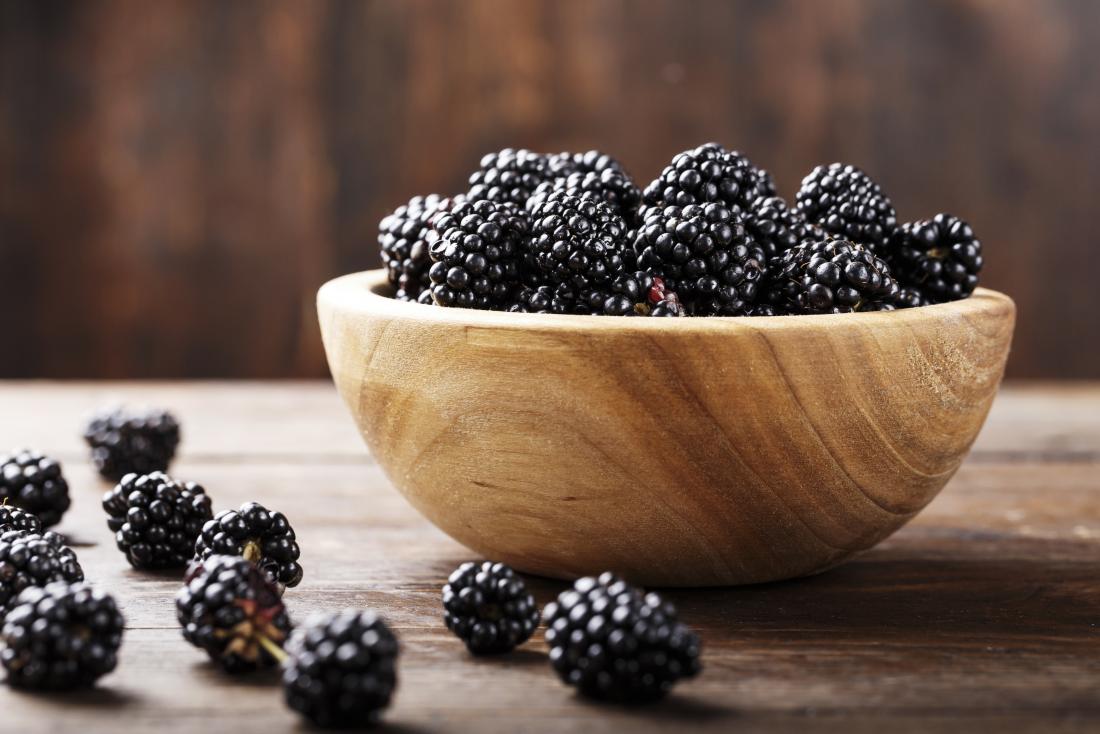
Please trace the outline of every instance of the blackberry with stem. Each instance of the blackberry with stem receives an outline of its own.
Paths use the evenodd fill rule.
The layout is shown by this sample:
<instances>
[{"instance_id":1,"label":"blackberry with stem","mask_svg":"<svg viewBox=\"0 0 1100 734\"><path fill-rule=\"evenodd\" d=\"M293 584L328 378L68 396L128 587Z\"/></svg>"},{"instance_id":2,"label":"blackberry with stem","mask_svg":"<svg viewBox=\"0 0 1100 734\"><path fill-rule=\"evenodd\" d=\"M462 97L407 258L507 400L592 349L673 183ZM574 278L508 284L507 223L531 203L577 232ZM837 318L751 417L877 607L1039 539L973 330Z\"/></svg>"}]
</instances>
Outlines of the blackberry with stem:
<instances>
[{"instance_id":1,"label":"blackberry with stem","mask_svg":"<svg viewBox=\"0 0 1100 734\"><path fill-rule=\"evenodd\" d=\"M397 663L399 644L393 632L374 611L349 611L311 617L304 626L295 630L287 646L282 680L286 704L316 726L341 728L366 726L375 723L390 702L397 685Z\"/></svg>"},{"instance_id":2,"label":"blackberry with stem","mask_svg":"<svg viewBox=\"0 0 1100 734\"><path fill-rule=\"evenodd\" d=\"M651 207L645 211L643 224L635 234L634 247L639 266L662 277L678 295L692 316L735 316L748 314L756 300L766 265L766 257L763 250L748 233L736 213L720 202L699 205Z\"/></svg>"},{"instance_id":3,"label":"blackberry with stem","mask_svg":"<svg viewBox=\"0 0 1100 734\"><path fill-rule=\"evenodd\" d=\"M277 583L287 587L296 586L302 580L303 570L298 562L300 551L293 528L282 513L270 511L258 502L247 502L237 510L222 511L204 524L195 545L196 560L206 559L214 555L240 556L255 565L270 578Z\"/></svg>"},{"instance_id":4,"label":"blackberry with stem","mask_svg":"<svg viewBox=\"0 0 1100 734\"><path fill-rule=\"evenodd\" d=\"M604 573L597 578L583 577L546 607L543 615L548 627L545 638L550 648L550 662L562 681L577 688L584 695L599 699L631 703L647 702L665 696L677 681L696 676L701 670L699 640L695 634L679 621L675 607L654 593L644 594L611 573Z\"/></svg>"},{"instance_id":5,"label":"blackberry with stem","mask_svg":"<svg viewBox=\"0 0 1100 734\"><path fill-rule=\"evenodd\" d=\"M186 640L208 654L211 659L229 673L241 673L276 665L284 659L282 647L291 629L291 623L276 584L254 564L239 556L211 555L194 561L186 573L184 585L176 595L177 617Z\"/></svg>"},{"instance_id":6,"label":"blackberry with stem","mask_svg":"<svg viewBox=\"0 0 1100 734\"><path fill-rule=\"evenodd\" d=\"M939 303L967 298L977 286L983 261L981 244L968 223L952 215L941 212L932 219L903 224L895 233L889 242L888 258L899 281L910 289L917 289L924 300L930 303Z\"/></svg>"},{"instance_id":7,"label":"blackberry with stem","mask_svg":"<svg viewBox=\"0 0 1100 734\"><path fill-rule=\"evenodd\" d=\"M95 415L86 428L84 438L92 450L92 458L101 475L116 482L129 473L146 474L156 471L166 471L170 465L180 441L180 424L172 414L163 410L155 410L131 412L123 408L117 408Z\"/></svg>"},{"instance_id":8,"label":"blackberry with stem","mask_svg":"<svg viewBox=\"0 0 1100 734\"><path fill-rule=\"evenodd\" d=\"M627 227L622 217L614 208L591 193L573 194L557 189L532 208L530 248L534 262L542 277L551 282L565 284L580 293L608 287L614 278L628 271L633 259L627 243Z\"/></svg>"},{"instance_id":9,"label":"blackberry with stem","mask_svg":"<svg viewBox=\"0 0 1100 734\"><path fill-rule=\"evenodd\" d=\"M774 195L775 189L770 177L737 151L729 151L717 143L709 143L677 154L661 173L644 191L644 201L649 207L680 206L718 202L738 213L744 213L757 197Z\"/></svg>"},{"instance_id":10,"label":"blackberry with stem","mask_svg":"<svg viewBox=\"0 0 1100 734\"><path fill-rule=\"evenodd\" d=\"M133 567L141 569L185 568L194 555L195 544L206 522L212 519L211 501L203 487L193 482L178 482L162 472L155 472L147 475L128 474L117 486L105 495L102 504L108 516L107 525L115 534L117 546Z\"/></svg>"},{"instance_id":11,"label":"blackberry with stem","mask_svg":"<svg viewBox=\"0 0 1100 734\"><path fill-rule=\"evenodd\" d=\"M0 534L12 530L33 533L41 533L43 529L40 521L37 516L20 508L0 503Z\"/></svg>"},{"instance_id":12,"label":"blackberry with stem","mask_svg":"<svg viewBox=\"0 0 1100 734\"><path fill-rule=\"evenodd\" d=\"M124 631L124 620L113 597L86 584L60 581L45 586L28 588L20 594L14 606L4 618L0 637L4 644L0 662L6 670L8 683L18 689L65 690L91 686L102 676L115 669Z\"/></svg>"},{"instance_id":13,"label":"blackberry with stem","mask_svg":"<svg viewBox=\"0 0 1100 734\"><path fill-rule=\"evenodd\" d=\"M827 166L818 166L803 179L801 187L796 196L796 205L807 221L836 236L870 248L877 253L882 253L885 243L897 226L896 212L892 203L877 184L862 170L850 164L834 163Z\"/></svg>"},{"instance_id":14,"label":"blackberry with stem","mask_svg":"<svg viewBox=\"0 0 1100 734\"><path fill-rule=\"evenodd\" d=\"M84 579L83 571L73 550L64 544L64 540L58 534L51 532L42 533L8 529L0 533L0 617L24 589L43 586L56 581L76 582Z\"/></svg>"},{"instance_id":15,"label":"blackberry with stem","mask_svg":"<svg viewBox=\"0 0 1100 734\"><path fill-rule=\"evenodd\" d=\"M899 289L887 263L874 255L872 251L860 245L837 239L808 241L782 254L770 268L764 299L780 314L817 314L888 310L894 310Z\"/></svg>"},{"instance_id":16,"label":"blackberry with stem","mask_svg":"<svg viewBox=\"0 0 1100 734\"><path fill-rule=\"evenodd\" d=\"M525 149L506 148L497 152L488 154L481 159L479 169L472 174L469 180L470 188L465 196L471 201L487 200L499 203L509 203L523 207L529 197L541 183L553 178L547 156Z\"/></svg>"},{"instance_id":17,"label":"blackberry with stem","mask_svg":"<svg viewBox=\"0 0 1100 734\"><path fill-rule=\"evenodd\" d=\"M430 287L431 282L428 273L431 263L429 248L431 224L436 215L451 208L461 201L462 197L448 198L432 194L427 196L415 196L382 219L379 225L378 241L383 265L386 269L389 282L395 287L397 300L418 300L422 292Z\"/></svg>"},{"instance_id":18,"label":"blackberry with stem","mask_svg":"<svg viewBox=\"0 0 1100 734\"><path fill-rule=\"evenodd\" d=\"M480 563L467 562L458 567L450 576L442 591L444 618L447 628L464 642L469 651L477 655L487 655L508 652L527 640L537 628L540 617L533 596L528 592L522 579L506 564L488 562Z\"/></svg>"},{"instance_id":19,"label":"blackberry with stem","mask_svg":"<svg viewBox=\"0 0 1100 734\"><path fill-rule=\"evenodd\" d=\"M458 204L451 211L442 213L435 218L429 255L433 263L429 271L431 299L438 305L468 308L494 309L507 307L514 288L519 284L528 228L527 220L515 205L485 200L474 200Z\"/></svg>"},{"instance_id":20,"label":"blackberry with stem","mask_svg":"<svg viewBox=\"0 0 1100 734\"><path fill-rule=\"evenodd\" d=\"M58 523L71 504L68 485L63 476L60 464L55 460L31 449L0 456L0 503L11 505L31 513L37 517L43 527L50 527Z\"/></svg>"}]
</instances>

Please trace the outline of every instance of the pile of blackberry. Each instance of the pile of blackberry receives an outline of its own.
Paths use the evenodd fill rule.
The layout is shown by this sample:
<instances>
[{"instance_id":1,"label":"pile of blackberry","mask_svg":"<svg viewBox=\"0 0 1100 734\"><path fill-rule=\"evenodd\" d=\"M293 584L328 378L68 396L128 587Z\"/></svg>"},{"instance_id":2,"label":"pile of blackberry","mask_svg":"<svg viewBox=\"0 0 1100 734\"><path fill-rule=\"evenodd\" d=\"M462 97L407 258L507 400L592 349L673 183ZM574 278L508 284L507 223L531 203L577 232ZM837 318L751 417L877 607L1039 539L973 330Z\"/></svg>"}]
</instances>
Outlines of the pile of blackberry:
<instances>
[{"instance_id":1,"label":"pile of blackberry","mask_svg":"<svg viewBox=\"0 0 1100 734\"><path fill-rule=\"evenodd\" d=\"M68 485L62 474L60 464L55 460L31 450L24 450L0 457L0 503L16 507L35 515L43 527L50 527L58 523L71 504Z\"/></svg>"},{"instance_id":2,"label":"pile of blackberry","mask_svg":"<svg viewBox=\"0 0 1100 734\"><path fill-rule=\"evenodd\" d=\"M615 316L767 316L905 309L965 298L975 290L982 265L981 245L967 223L947 214L900 225L894 205L878 183L856 165L837 163L815 167L803 180L792 205L778 195L772 176L739 152L711 142L677 154L642 191L617 159L600 151L547 155L511 147L485 156L470 178L470 189L454 197L415 197L381 220L378 242L395 298L431 305L531 313ZM843 243L869 255L852 255L872 270L867 283L836 282L832 269L808 270L806 252L824 242ZM880 290L876 278L896 286Z\"/></svg>"},{"instance_id":3,"label":"pile of blackberry","mask_svg":"<svg viewBox=\"0 0 1100 734\"><path fill-rule=\"evenodd\" d=\"M116 482L129 473L143 474L167 470L180 441L180 429L178 421L171 413L161 410L131 412L121 407L95 415L85 429L84 438L92 450L92 458L102 476Z\"/></svg>"}]
</instances>

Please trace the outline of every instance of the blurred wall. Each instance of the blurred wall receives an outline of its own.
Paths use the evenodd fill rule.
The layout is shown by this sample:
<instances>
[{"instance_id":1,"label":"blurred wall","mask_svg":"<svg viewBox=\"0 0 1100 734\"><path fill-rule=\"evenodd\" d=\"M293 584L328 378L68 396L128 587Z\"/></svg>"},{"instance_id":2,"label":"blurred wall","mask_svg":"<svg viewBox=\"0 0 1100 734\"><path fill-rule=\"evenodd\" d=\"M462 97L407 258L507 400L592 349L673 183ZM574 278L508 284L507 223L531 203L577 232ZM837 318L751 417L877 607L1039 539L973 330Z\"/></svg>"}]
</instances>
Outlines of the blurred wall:
<instances>
[{"instance_id":1,"label":"blurred wall","mask_svg":"<svg viewBox=\"0 0 1100 734\"><path fill-rule=\"evenodd\" d=\"M987 249L985 284L1012 294L1020 310L1011 377L1100 377L1100 294L1095 221L1100 184L1100 2L1006 0L654 1L347 1L65 2L0 0L0 377L272 377L326 374L313 308L314 292L327 277L377 265L374 228L385 211L416 193L457 192L483 152L508 145L547 150L602 148L618 156L643 186L677 150L713 139L744 151L772 171L788 197L813 164L843 159L868 169L892 196L903 220L948 210L970 219Z\"/></svg>"}]
</instances>

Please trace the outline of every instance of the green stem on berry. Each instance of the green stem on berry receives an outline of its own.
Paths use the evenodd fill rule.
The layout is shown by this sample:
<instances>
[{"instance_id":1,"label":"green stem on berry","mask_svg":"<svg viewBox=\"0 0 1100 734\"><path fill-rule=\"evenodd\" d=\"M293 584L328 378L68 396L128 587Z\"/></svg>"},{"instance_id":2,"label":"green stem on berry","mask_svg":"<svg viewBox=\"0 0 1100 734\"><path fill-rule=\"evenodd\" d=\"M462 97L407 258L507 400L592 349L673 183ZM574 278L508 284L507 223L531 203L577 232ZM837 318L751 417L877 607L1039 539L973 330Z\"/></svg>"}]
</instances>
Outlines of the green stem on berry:
<instances>
[{"instance_id":1,"label":"green stem on berry","mask_svg":"<svg viewBox=\"0 0 1100 734\"><path fill-rule=\"evenodd\" d=\"M277 662L281 663L285 662L288 657L287 653L277 644L265 635L260 634L256 638L259 643Z\"/></svg>"}]
</instances>

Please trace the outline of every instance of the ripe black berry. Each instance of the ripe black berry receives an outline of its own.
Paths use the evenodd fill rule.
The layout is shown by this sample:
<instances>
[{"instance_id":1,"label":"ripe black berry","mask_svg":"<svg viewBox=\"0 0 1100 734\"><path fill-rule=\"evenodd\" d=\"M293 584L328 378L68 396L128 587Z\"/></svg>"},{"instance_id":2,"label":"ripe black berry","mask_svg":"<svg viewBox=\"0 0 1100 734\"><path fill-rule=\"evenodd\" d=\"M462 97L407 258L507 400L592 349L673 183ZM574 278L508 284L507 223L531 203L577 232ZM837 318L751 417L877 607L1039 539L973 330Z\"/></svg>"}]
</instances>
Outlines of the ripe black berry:
<instances>
[{"instance_id":1,"label":"ripe black berry","mask_svg":"<svg viewBox=\"0 0 1100 734\"><path fill-rule=\"evenodd\" d=\"M258 566L268 577L280 584L290 587L296 586L302 580L303 570L298 561L300 554L294 531L282 513L269 511L257 502L249 502L241 506L239 510L222 511L204 524L195 546L196 559L205 559L215 554L241 556Z\"/></svg>"},{"instance_id":2,"label":"ripe black berry","mask_svg":"<svg viewBox=\"0 0 1100 734\"><path fill-rule=\"evenodd\" d=\"M582 578L545 608L544 617L548 625L546 640L550 647L550 662L563 681L591 697L622 702L640 702L656 699L666 694L678 680L695 676L701 671L699 639L678 620L675 608L654 593L644 594L608 572L597 577Z\"/></svg>"},{"instance_id":3,"label":"ripe black berry","mask_svg":"<svg viewBox=\"0 0 1100 734\"><path fill-rule=\"evenodd\" d=\"M228 672L236 673L274 666L283 658L281 648L290 631L291 625L277 586L253 564L238 556L211 555L194 561L186 573L184 585L176 596L177 616L185 639L205 652Z\"/></svg>"},{"instance_id":4,"label":"ripe black berry","mask_svg":"<svg viewBox=\"0 0 1100 734\"><path fill-rule=\"evenodd\" d=\"M56 525L70 506L69 488L58 462L37 452L25 450L0 457L0 503L8 504L34 514L45 528Z\"/></svg>"},{"instance_id":5,"label":"ripe black berry","mask_svg":"<svg viewBox=\"0 0 1100 734\"><path fill-rule=\"evenodd\" d=\"M614 208L591 193L571 194L561 189L551 192L531 209L531 249L540 275L554 284L563 283L579 292L608 286L612 279L626 271L632 260L626 237L627 229L622 217Z\"/></svg>"},{"instance_id":6,"label":"ripe black berry","mask_svg":"<svg viewBox=\"0 0 1100 734\"><path fill-rule=\"evenodd\" d=\"M770 259L799 244L811 236L811 226L807 224L803 215L796 209L790 209L782 198L774 196L758 198L753 202L745 219L746 228Z\"/></svg>"},{"instance_id":7,"label":"ripe black berry","mask_svg":"<svg viewBox=\"0 0 1100 734\"><path fill-rule=\"evenodd\" d=\"M0 637L5 646L0 656L10 685L20 688L58 690L90 686L100 677L115 669L125 623L112 596L84 584L59 581L41 588L33 587L23 591L5 617Z\"/></svg>"},{"instance_id":8,"label":"ripe black berry","mask_svg":"<svg viewBox=\"0 0 1100 734\"><path fill-rule=\"evenodd\" d=\"M552 190L564 190L571 194L578 195L588 192L612 206L630 226L636 226L641 199L641 192L617 160L594 149L585 153L563 153L550 157L550 169L553 177L539 186L527 201L526 207L529 212L542 201Z\"/></svg>"},{"instance_id":9,"label":"ripe black berry","mask_svg":"<svg viewBox=\"0 0 1100 734\"><path fill-rule=\"evenodd\" d=\"M690 314L700 316L718 315L729 316L746 315L755 302L766 265L764 252L748 233L736 213L720 202L700 205L650 207L645 210L643 225L635 234L634 246L639 266L664 278L669 287L676 292Z\"/></svg>"},{"instance_id":10,"label":"ripe black berry","mask_svg":"<svg viewBox=\"0 0 1100 734\"><path fill-rule=\"evenodd\" d=\"M707 143L697 148L679 153L644 192L645 203L650 206L680 206L718 202L738 213L744 213L758 197L774 195L775 189L769 175L757 168L745 157L736 151L728 151L716 143Z\"/></svg>"},{"instance_id":11,"label":"ripe black berry","mask_svg":"<svg viewBox=\"0 0 1100 734\"><path fill-rule=\"evenodd\" d=\"M469 562L463 564L451 574L442 592L445 623L449 629L464 642L473 654L496 654L510 651L527 640L538 626L539 612L532 595L528 592L522 579L509 567L501 563L484 562L480 564Z\"/></svg>"},{"instance_id":12,"label":"ripe black berry","mask_svg":"<svg viewBox=\"0 0 1100 734\"><path fill-rule=\"evenodd\" d=\"M116 482L129 473L145 474L167 470L180 441L180 426L175 417L166 411L130 412L119 408L95 416L85 430L84 439L92 450L92 458L101 475Z\"/></svg>"},{"instance_id":13,"label":"ripe black berry","mask_svg":"<svg viewBox=\"0 0 1100 734\"><path fill-rule=\"evenodd\" d=\"M52 532L40 533L11 529L0 532L0 617L22 590L32 587L41 587L56 581L76 582L84 579L84 574L74 551L65 544L61 536Z\"/></svg>"},{"instance_id":14,"label":"ripe black berry","mask_svg":"<svg viewBox=\"0 0 1100 734\"><path fill-rule=\"evenodd\" d=\"M516 205L485 200L475 200L458 204L450 211L439 214L434 220L429 253L433 263L429 271L431 297L437 305L485 309L506 307L519 280L528 229L527 220Z\"/></svg>"},{"instance_id":15,"label":"ripe black berry","mask_svg":"<svg viewBox=\"0 0 1100 734\"><path fill-rule=\"evenodd\" d=\"M481 160L479 169L472 174L469 180L470 188L466 195L470 201L487 200L499 203L511 203L523 208L527 199L541 183L552 178L549 162L546 156L524 149L518 150L507 148L497 152L485 155Z\"/></svg>"},{"instance_id":16,"label":"ripe black berry","mask_svg":"<svg viewBox=\"0 0 1100 734\"><path fill-rule=\"evenodd\" d=\"M867 174L857 167L840 163L834 163L827 166L818 166L804 178L796 199L798 209L808 221L839 237L880 252L897 225L896 213L893 205L880 188Z\"/></svg>"},{"instance_id":17,"label":"ripe black berry","mask_svg":"<svg viewBox=\"0 0 1100 734\"><path fill-rule=\"evenodd\" d=\"M428 272L431 265L429 250L431 223L436 215L453 207L463 197L447 198L433 194L426 196L415 196L382 219L379 225L378 242L389 282L397 289L395 296L398 300L417 300L423 291L431 286Z\"/></svg>"},{"instance_id":18,"label":"ripe black berry","mask_svg":"<svg viewBox=\"0 0 1100 734\"><path fill-rule=\"evenodd\" d=\"M6 505L0 505L0 534L12 530L34 533L41 533L43 528L37 516L17 507Z\"/></svg>"},{"instance_id":19,"label":"ripe black berry","mask_svg":"<svg viewBox=\"0 0 1100 734\"><path fill-rule=\"evenodd\" d=\"M941 213L932 219L903 224L894 234L889 243L888 259L900 283L906 286L918 289L924 300L930 303L939 303L967 298L978 285L979 274L983 264L981 245L966 222L952 215Z\"/></svg>"},{"instance_id":20,"label":"ripe black berry","mask_svg":"<svg viewBox=\"0 0 1100 734\"><path fill-rule=\"evenodd\" d=\"M294 632L287 646L288 658L284 666L283 685L287 705L315 724L324 727L358 727L374 723L389 704L397 683L396 665L399 648L397 639L381 618L371 611L346 611L333 615L314 616Z\"/></svg>"},{"instance_id":21,"label":"ripe black berry","mask_svg":"<svg viewBox=\"0 0 1100 734\"><path fill-rule=\"evenodd\" d=\"M861 311L894 310L898 287L886 262L878 258L868 249L844 240L806 241L782 254L769 270L765 299L780 314L817 314Z\"/></svg>"},{"instance_id":22,"label":"ripe black berry","mask_svg":"<svg viewBox=\"0 0 1100 734\"><path fill-rule=\"evenodd\" d=\"M206 522L212 518L211 501L201 486L193 482L180 483L160 471L145 475L129 474L113 489L105 494L102 504L108 515L107 525L116 535L116 544L133 567L141 569L185 568L194 554L195 544Z\"/></svg>"}]
</instances>

